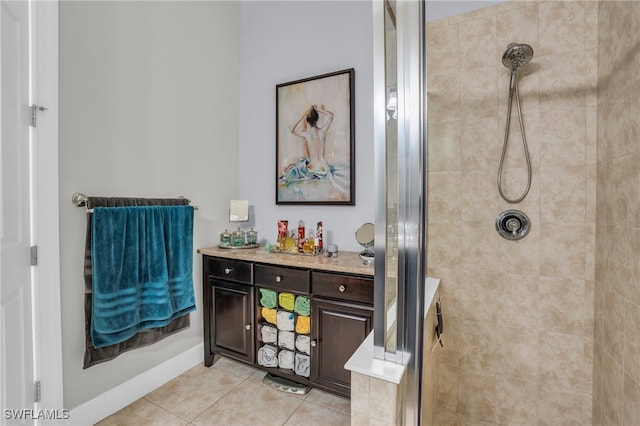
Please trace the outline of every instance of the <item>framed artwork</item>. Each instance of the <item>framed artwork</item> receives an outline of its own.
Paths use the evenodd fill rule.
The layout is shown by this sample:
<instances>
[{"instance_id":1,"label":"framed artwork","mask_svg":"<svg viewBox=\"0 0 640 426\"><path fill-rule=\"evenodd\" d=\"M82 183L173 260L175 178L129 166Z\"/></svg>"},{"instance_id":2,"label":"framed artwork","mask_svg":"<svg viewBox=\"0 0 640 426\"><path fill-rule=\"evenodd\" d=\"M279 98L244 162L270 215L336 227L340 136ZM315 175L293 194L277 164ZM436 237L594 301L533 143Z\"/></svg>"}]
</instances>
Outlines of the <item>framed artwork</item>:
<instances>
[{"instance_id":1,"label":"framed artwork","mask_svg":"<svg viewBox=\"0 0 640 426\"><path fill-rule=\"evenodd\" d=\"M355 69L345 70L276 85L276 204L349 205L355 205L355 104L354 87Z\"/></svg>"}]
</instances>

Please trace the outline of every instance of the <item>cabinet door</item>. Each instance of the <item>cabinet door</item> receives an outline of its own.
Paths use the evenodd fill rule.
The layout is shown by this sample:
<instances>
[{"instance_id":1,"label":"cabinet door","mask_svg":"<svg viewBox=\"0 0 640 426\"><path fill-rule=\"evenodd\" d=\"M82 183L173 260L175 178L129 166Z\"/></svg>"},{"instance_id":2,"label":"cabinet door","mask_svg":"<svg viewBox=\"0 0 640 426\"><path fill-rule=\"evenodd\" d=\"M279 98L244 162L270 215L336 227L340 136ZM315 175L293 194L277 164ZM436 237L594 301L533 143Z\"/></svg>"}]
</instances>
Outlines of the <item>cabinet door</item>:
<instances>
[{"instance_id":1,"label":"cabinet door","mask_svg":"<svg viewBox=\"0 0 640 426\"><path fill-rule=\"evenodd\" d=\"M210 341L212 353L223 353L237 359L253 363L254 357L253 318L253 287L224 281L211 280L212 292L211 336Z\"/></svg>"},{"instance_id":2,"label":"cabinet door","mask_svg":"<svg viewBox=\"0 0 640 426\"><path fill-rule=\"evenodd\" d=\"M312 325L313 329L312 344L312 381L314 385L327 388L345 396L350 396L350 372L344 368L344 364L352 355L372 329L373 313L373 307L344 302L313 298L312 307Z\"/></svg>"}]
</instances>

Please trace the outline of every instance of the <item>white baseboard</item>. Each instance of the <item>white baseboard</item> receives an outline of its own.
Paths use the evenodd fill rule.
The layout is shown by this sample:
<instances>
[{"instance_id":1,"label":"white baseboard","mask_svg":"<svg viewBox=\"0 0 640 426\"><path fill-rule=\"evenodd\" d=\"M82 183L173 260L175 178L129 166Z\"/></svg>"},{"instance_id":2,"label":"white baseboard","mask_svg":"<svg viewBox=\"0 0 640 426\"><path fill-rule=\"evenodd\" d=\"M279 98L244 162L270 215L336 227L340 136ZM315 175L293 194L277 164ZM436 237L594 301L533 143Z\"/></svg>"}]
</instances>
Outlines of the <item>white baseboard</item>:
<instances>
[{"instance_id":1,"label":"white baseboard","mask_svg":"<svg viewBox=\"0 0 640 426\"><path fill-rule=\"evenodd\" d=\"M65 421L65 425L72 426L85 426L92 425L125 407L167 382L195 366L203 361L203 342L174 357L112 389L76 407L69 412L69 419Z\"/></svg>"}]
</instances>

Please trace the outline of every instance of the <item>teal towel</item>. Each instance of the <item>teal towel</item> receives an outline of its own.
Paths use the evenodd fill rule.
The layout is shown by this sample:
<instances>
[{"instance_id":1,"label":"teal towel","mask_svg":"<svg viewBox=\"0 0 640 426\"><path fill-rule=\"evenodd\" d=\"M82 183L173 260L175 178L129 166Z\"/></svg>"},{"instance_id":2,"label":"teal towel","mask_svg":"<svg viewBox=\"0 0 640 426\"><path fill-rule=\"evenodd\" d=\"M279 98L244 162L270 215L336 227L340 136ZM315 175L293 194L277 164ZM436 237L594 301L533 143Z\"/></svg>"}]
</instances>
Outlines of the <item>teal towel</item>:
<instances>
[{"instance_id":1,"label":"teal towel","mask_svg":"<svg viewBox=\"0 0 640 426\"><path fill-rule=\"evenodd\" d=\"M311 315L310 314L310 301L308 297L302 296L297 296L295 300L295 302L294 311L300 315L307 316Z\"/></svg>"},{"instance_id":2,"label":"teal towel","mask_svg":"<svg viewBox=\"0 0 640 426\"><path fill-rule=\"evenodd\" d=\"M136 334L140 330L165 326L174 319L195 310L192 273L193 267L193 206L133 206L129 207L94 207L92 222L92 253L93 297L91 335L94 346L100 348L121 342Z\"/></svg>"},{"instance_id":3,"label":"teal towel","mask_svg":"<svg viewBox=\"0 0 640 426\"><path fill-rule=\"evenodd\" d=\"M277 305L277 294L275 291L261 288L260 291L261 295L260 304L264 307L274 309Z\"/></svg>"}]
</instances>

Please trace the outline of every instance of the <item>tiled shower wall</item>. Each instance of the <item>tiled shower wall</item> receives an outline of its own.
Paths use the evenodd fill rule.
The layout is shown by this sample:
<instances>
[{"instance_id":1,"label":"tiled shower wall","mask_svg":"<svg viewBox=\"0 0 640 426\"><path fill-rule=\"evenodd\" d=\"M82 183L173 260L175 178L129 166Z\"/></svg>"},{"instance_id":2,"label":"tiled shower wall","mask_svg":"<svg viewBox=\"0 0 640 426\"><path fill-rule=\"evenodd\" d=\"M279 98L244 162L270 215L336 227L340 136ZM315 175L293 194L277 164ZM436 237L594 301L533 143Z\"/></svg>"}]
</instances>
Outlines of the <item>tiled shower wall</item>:
<instances>
[{"instance_id":1,"label":"tiled shower wall","mask_svg":"<svg viewBox=\"0 0 640 426\"><path fill-rule=\"evenodd\" d=\"M498 424L591 424L592 414L592 371L594 347L594 298L596 211L597 59L598 4L590 1L544 2L515 1L427 24L428 104L428 225L427 265L429 275L440 278L445 318L445 349L440 351L437 424L470 424L480 420ZM533 182L526 200L514 206L502 200L495 185L505 124L510 71L501 64L501 57L510 42L530 43L535 52L532 62L520 71L520 91L524 121L533 167ZM507 195L517 197L526 184L526 168L515 107L504 176ZM519 208L531 218L531 233L521 241L507 241L497 234L494 223L499 213L508 208Z\"/></svg>"},{"instance_id":2,"label":"tiled shower wall","mask_svg":"<svg viewBox=\"0 0 640 426\"><path fill-rule=\"evenodd\" d=\"M609 424L633 426L640 425L640 116L640 2L636 1L600 2L599 15L598 116L598 163L596 244L595 323L593 385L593 425Z\"/></svg>"}]
</instances>

